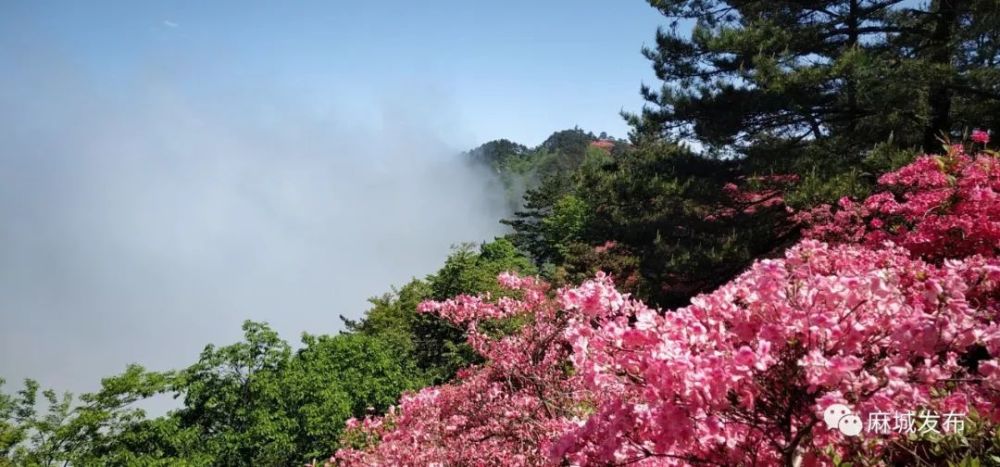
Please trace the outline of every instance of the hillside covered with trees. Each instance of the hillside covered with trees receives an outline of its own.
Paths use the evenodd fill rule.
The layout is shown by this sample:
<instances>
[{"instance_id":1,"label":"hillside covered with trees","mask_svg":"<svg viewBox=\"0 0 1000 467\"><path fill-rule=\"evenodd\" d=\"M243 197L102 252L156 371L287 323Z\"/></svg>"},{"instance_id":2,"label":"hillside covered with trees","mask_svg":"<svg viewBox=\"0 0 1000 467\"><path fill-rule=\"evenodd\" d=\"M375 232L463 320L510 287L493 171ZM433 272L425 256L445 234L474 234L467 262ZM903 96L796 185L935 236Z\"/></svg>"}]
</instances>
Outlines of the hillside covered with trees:
<instances>
[{"instance_id":1,"label":"hillside covered with trees","mask_svg":"<svg viewBox=\"0 0 1000 467\"><path fill-rule=\"evenodd\" d=\"M102 381L100 391L74 399L30 382L0 394L0 465L478 465L1000 465L1000 156L990 139L1000 128L1000 4L993 0L903 0L775 1L650 0L664 19L652 45L644 50L660 82L640 89L648 105L624 114L632 129L626 140L575 128L556 132L535 148L504 139L488 142L462 155L466 162L489 168L512 209L508 234L483 244L458 246L437 271L375 298L361 320L343 319L344 333L326 336L305 334L297 351L263 323L246 322L243 342L206 349L189 367L163 372L136 366ZM824 410L835 403L851 408L866 428L857 438L824 419ZM134 403L152 397L174 397L180 407L161 417L149 417ZM938 414L934 429L900 426L897 414ZM945 414L961 414L962 429L945 427ZM888 416L885 433L869 424L879 413Z\"/></svg>"}]
</instances>

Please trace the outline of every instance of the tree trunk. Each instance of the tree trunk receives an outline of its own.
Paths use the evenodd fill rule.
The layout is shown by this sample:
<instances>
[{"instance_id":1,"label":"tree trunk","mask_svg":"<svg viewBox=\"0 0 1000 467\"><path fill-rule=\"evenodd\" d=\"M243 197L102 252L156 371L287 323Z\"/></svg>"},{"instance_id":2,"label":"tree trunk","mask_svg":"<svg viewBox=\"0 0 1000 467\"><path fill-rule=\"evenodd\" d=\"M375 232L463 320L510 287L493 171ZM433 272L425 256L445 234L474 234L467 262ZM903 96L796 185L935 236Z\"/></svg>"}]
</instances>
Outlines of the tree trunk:
<instances>
[{"instance_id":1,"label":"tree trunk","mask_svg":"<svg viewBox=\"0 0 1000 467\"><path fill-rule=\"evenodd\" d=\"M930 64L933 68L932 75L937 75L938 70L947 68L951 66L954 47L954 36L957 25L959 4L961 0L938 0L934 29L930 37L929 58ZM930 152L934 148L939 146L938 137L947 136L951 128L951 107L952 101L951 76L946 79L940 80L936 79L929 85L928 99L929 119L924 133L923 144L924 151Z\"/></svg>"},{"instance_id":2,"label":"tree trunk","mask_svg":"<svg viewBox=\"0 0 1000 467\"><path fill-rule=\"evenodd\" d=\"M856 129L858 113L857 92L857 85L853 65L848 73L846 90L848 99L848 131L852 132ZM847 52L850 52L857 47L859 39L859 7L858 0L851 0L850 2L847 23L848 33Z\"/></svg>"}]
</instances>

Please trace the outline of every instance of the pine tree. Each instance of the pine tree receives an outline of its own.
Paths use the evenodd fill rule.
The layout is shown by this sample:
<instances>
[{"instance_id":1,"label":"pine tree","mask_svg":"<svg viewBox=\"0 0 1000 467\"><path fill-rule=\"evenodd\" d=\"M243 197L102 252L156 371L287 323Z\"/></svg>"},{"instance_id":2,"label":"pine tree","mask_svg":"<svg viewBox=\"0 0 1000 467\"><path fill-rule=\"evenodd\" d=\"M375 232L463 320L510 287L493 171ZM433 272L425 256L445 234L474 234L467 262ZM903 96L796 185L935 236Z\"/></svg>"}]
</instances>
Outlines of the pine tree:
<instances>
[{"instance_id":1,"label":"pine tree","mask_svg":"<svg viewBox=\"0 0 1000 467\"><path fill-rule=\"evenodd\" d=\"M916 5L901 0L773 1L650 0L671 22L671 28L657 32L655 47L644 49L663 85L658 91L645 86L641 92L651 105L631 118L637 140L667 136L696 140L715 155L743 155L781 150L783 155L797 156L806 147L856 161L865 151L891 138L895 146L939 150L938 137L960 131L971 125L994 126L1000 95L997 91L997 1L938 0ZM680 32L693 21L690 35Z\"/></svg>"}]
</instances>

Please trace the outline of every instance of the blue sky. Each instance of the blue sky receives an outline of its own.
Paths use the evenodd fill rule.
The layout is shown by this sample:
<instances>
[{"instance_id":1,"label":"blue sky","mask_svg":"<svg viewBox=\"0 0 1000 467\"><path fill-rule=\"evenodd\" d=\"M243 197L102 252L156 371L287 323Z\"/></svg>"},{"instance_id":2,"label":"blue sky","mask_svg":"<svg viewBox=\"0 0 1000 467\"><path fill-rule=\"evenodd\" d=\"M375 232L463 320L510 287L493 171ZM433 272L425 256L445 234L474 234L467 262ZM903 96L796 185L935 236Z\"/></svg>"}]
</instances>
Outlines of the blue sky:
<instances>
[{"instance_id":1,"label":"blue sky","mask_svg":"<svg viewBox=\"0 0 1000 467\"><path fill-rule=\"evenodd\" d=\"M656 27L664 22L657 12L641 0L508 1L498 2L445 0L429 2L395 1L361 2L331 1L266 2L234 1L93 2L5 1L0 7L0 59L5 54L38 54L57 57L74 73L115 98L127 100L129 93L152 81L203 102L240 90L242 98L229 101L242 106L255 95L282 96L311 111L345 113L360 122L377 121L379 106L397 99L419 99L428 114L422 118L439 119L442 137L458 147L504 136L534 146L554 130L575 126L625 137L627 128L618 115L619 109L636 110L643 104L637 92L641 82L654 83L648 62L640 54L641 45L651 43ZM22 60L18 67L38 62Z\"/></svg>"},{"instance_id":2,"label":"blue sky","mask_svg":"<svg viewBox=\"0 0 1000 467\"><path fill-rule=\"evenodd\" d=\"M498 220L511 214L494 176L482 168L458 163L460 151L502 136L534 146L554 131L574 126L625 136L620 109L640 109L639 84L652 73L639 48L653 38L659 15L642 1L417 2L27 1L0 1L0 324L0 357L0 376L12 381L31 376L58 390L85 391L135 361L160 370L192 363L205 343L225 344L238 340L243 319L266 321L293 343L300 332L329 333L340 330L339 315L360 319L371 298L437 270L457 243L487 241L504 231Z\"/></svg>"}]
</instances>

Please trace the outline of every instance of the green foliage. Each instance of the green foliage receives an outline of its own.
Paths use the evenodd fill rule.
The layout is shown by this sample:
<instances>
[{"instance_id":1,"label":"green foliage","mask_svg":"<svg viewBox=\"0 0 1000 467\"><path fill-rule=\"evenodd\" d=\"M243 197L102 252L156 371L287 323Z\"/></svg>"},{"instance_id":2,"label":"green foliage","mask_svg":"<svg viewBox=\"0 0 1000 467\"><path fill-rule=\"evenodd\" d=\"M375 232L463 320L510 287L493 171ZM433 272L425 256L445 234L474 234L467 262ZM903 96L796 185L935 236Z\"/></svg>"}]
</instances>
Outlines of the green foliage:
<instances>
[{"instance_id":1,"label":"green foliage","mask_svg":"<svg viewBox=\"0 0 1000 467\"><path fill-rule=\"evenodd\" d=\"M335 449L346 419L384 410L404 391L414 389L422 384L411 361L398 353L392 344L360 333L331 336L303 336L303 347L295 353L273 330L261 323L246 322L243 341L223 347L206 346L198 362L179 372L150 372L137 365L129 366L123 374L104 379L98 392L81 396L79 405L73 405L69 396L58 398L51 390L42 393L49 406L45 415L35 413L38 385L30 380L17 397L3 395L0 400L0 431L3 441L0 464L47 466L67 462L73 465L177 465L200 466L296 465L316 457L325 457ZM157 395L171 395L184 400L182 407L162 417L150 419L133 404Z\"/></svg>"},{"instance_id":2,"label":"green foliage","mask_svg":"<svg viewBox=\"0 0 1000 467\"><path fill-rule=\"evenodd\" d=\"M288 465L306 460L303 456L322 456L332 450L347 418L386 409L403 391L417 387L418 381L412 363L395 352L391 344L360 334L347 334L335 336L303 336L303 348L294 353L272 330L261 324L248 322L244 325L245 341L222 348L206 347L199 362L183 372L183 382L186 395L184 407L175 413L184 426L197 426L214 456L214 463L224 465Z\"/></svg>"},{"instance_id":3,"label":"green foliage","mask_svg":"<svg viewBox=\"0 0 1000 467\"><path fill-rule=\"evenodd\" d=\"M547 236L542 223L545 218L552 214L555 204L565 195L572 192L576 186L570 177L559 177L553 176L547 178L538 186L528 191L525 195L522 209L514 213L513 218L500 221L512 227L513 231L508 237L512 243L522 250L528 252L538 265L557 262L560 257L560 251L546 240L553 237L551 231Z\"/></svg>"},{"instance_id":4,"label":"green foliage","mask_svg":"<svg viewBox=\"0 0 1000 467\"><path fill-rule=\"evenodd\" d=\"M516 271L531 275L534 271L532 263L520 253L509 240L501 238L481 245L477 252L471 244L460 245L447 259L443 267L436 273L428 277L432 299L443 300L459 294L491 293L495 295L503 291L497 283L497 276L504 271Z\"/></svg>"},{"instance_id":5,"label":"green foliage","mask_svg":"<svg viewBox=\"0 0 1000 467\"><path fill-rule=\"evenodd\" d=\"M479 359L465 343L464 331L434 316L417 313L417 305L428 298L441 300L461 294L489 293L496 297L505 292L497 285L497 275L508 270L532 275L537 272L531 261L517 250L511 241L502 238L481 245L477 250L472 244L463 244L456 248L439 271L423 280L414 280L395 293L372 300L373 306L359 322L345 320L350 330L389 342L412 358L424 382L429 384L450 380L457 370Z\"/></svg>"},{"instance_id":6,"label":"green foliage","mask_svg":"<svg viewBox=\"0 0 1000 467\"><path fill-rule=\"evenodd\" d=\"M134 407L134 403L167 390L174 382L174 374L149 372L137 365L131 365L120 375L103 379L99 392L82 395L77 405L68 394L58 397L51 389L40 392L47 406L44 412L37 412L39 385L31 380L25 381L25 388L19 391L14 413L0 409L1 425L23 435L8 439L0 453L0 465L39 466L66 465L209 465L212 458L199 454L198 439L193 430L184 430L169 419L146 420L144 410ZM7 402L14 400L7 396L1 396Z\"/></svg>"},{"instance_id":7,"label":"green foliage","mask_svg":"<svg viewBox=\"0 0 1000 467\"><path fill-rule=\"evenodd\" d=\"M546 244L551 246L558 254L557 259L561 260L567 256L570 247L576 242L580 241L589 219L590 209L588 205L579 198L571 194L567 194L557 200L553 206L551 214L541 220L541 232Z\"/></svg>"},{"instance_id":8,"label":"green foliage","mask_svg":"<svg viewBox=\"0 0 1000 467\"><path fill-rule=\"evenodd\" d=\"M641 91L650 104L638 115L625 115L633 126L632 146L601 157L595 153L568 170L554 171L526 193L523 207L505 222L515 230L509 238L532 257L555 282L577 280L601 267L625 282L625 288L659 306L683 305L691 295L706 291L731 278L755 259L776 252L797 238L796 228L783 208L805 209L846 196L863 197L870 192L880 174L911 161L920 146L937 151L941 143L931 136L962 131L972 125L993 128L1000 95L983 77L997 77L996 33L1000 18L995 3L939 1L909 6L898 0L849 0L821 3L750 1L657 0L649 2L671 21L670 28L658 31L655 45L644 50L663 86L656 90L645 87ZM778 187L761 186L757 179L795 174L799 181ZM764 194L763 201L735 200L722 187ZM694 20L693 30L686 36L677 26L679 20ZM681 141L696 141L697 152L677 145Z\"/></svg>"},{"instance_id":9,"label":"green foliage","mask_svg":"<svg viewBox=\"0 0 1000 467\"><path fill-rule=\"evenodd\" d=\"M349 331L377 337L384 342L392 346L398 355L413 355L416 345L413 339L413 325L417 317L416 308L423 301L431 298L432 291L429 283L424 280L414 279L399 289L395 289L390 293L369 299L372 306L360 321L340 317Z\"/></svg>"},{"instance_id":10,"label":"green foliage","mask_svg":"<svg viewBox=\"0 0 1000 467\"><path fill-rule=\"evenodd\" d=\"M696 141L706 157L744 159L743 174L800 174L804 182L787 193L787 201L794 207L805 208L846 196L863 196L869 192L876 177L899 162L899 155L941 151L940 141L977 127L999 130L1000 101L997 32L1000 28L1000 14L995 1L939 0L915 3L901 0L841 0L826 2L794 2L703 0L649 0L670 22L670 28L657 31L655 45L644 50L663 86L658 89L643 87L641 92L650 105L637 114L625 115L633 126L632 140L639 145L662 139ZM695 22L689 35L676 26L681 19Z\"/></svg>"},{"instance_id":11,"label":"green foliage","mask_svg":"<svg viewBox=\"0 0 1000 467\"><path fill-rule=\"evenodd\" d=\"M18 446L27 436L28 425L24 422L34 416L35 404L35 395L37 391L37 383L31 380L26 380L25 387L16 397L0 392L0 465L5 465L5 459L10 459L14 454ZM5 382L1 377L0 379L0 390Z\"/></svg>"},{"instance_id":12,"label":"green foliage","mask_svg":"<svg viewBox=\"0 0 1000 467\"><path fill-rule=\"evenodd\" d=\"M719 160L702 157L681 146L668 143L646 143L626 153L584 164L571 177L553 178L527 195L526 209L507 222L516 232L509 238L542 263L552 263L553 267L545 268L555 280L578 280L600 268L620 279L619 285L660 306L682 305L693 294L713 288L734 275L756 258L793 240L796 232L788 225L784 210L764 206L750 210L722 191L724 185L754 174L753 167L740 160ZM612 247L601 247L610 240Z\"/></svg>"},{"instance_id":13,"label":"green foliage","mask_svg":"<svg viewBox=\"0 0 1000 467\"><path fill-rule=\"evenodd\" d=\"M641 277L637 293L660 306L683 305L691 295L714 288L745 268L752 260L771 251L778 251L795 237L787 224L784 209L750 205L734 200L721 189L727 183L739 182L741 175L754 175L736 161L718 161L697 156L680 147L656 144L646 146L600 170L583 174L581 196L594 208L593 225L588 229L590 245L614 239L623 249L638 257Z\"/></svg>"},{"instance_id":14,"label":"green foliage","mask_svg":"<svg viewBox=\"0 0 1000 467\"><path fill-rule=\"evenodd\" d=\"M282 387L287 391L292 391L290 405L296 412L300 429L297 444L300 449L299 453L308 457L322 457L330 452L331 441L338 439L347 417L362 417L367 414L384 412L389 406L395 403L402 392L419 388L423 385L411 360L396 352L392 345L379 339L361 334L344 334L336 336L303 336L304 347L293 360Z\"/></svg>"},{"instance_id":15,"label":"green foliage","mask_svg":"<svg viewBox=\"0 0 1000 467\"><path fill-rule=\"evenodd\" d=\"M219 348L210 345L205 348L198 362L180 373L185 392L184 407L176 413L184 426L196 426L205 436L206 449L215 455L214 462L223 465L280 465L296 460L295 445L291 435L296 422L283 403L286 394L294 391L284 387L282 375L287 371L292 349L264 324L247 322L243 325L245 341Z\"/></svg>"},{"instance_id":16,"label":"green foliage","mask_svg":"<svg viewBox=\"0 0 1000 467\"><path fill-rule=\"evenodd\" d=\"M995 2L944 0L916 3L899 0L843 0L824 2L797 2L698 0L650 0L675 26L680 19L695 19L694 31L685 36L676 28L658 31L655 46L644 51L664 85L659 91L643 87L643 94L652 105L631 118L639 138L670 136L696 139L718 153L744 152L753 147L786 151L815 146L832 156L859 156L892 134L898 147L937 150L936 137L978 124L995 128L1000 96L994 87L998 77L996 33L1000 19Z\"/></svg>"},{"instance_id":17,"label":"green foliage","mask_svg":"<svg viewBox=\"0 0 1000 467\"><path fill-rule=\"evenodd\" d=\"M528 149L526 146L516 143L506 139L501 139L488 142L468 152L468 157L477 162L488 165L497 170L516 164L521 160L527 157Z\"/></svg>"},{"instance_id":18,"label":"green foliage","mask_svg":"<svg viewBox=\"0 0 1000 467\"><path fill-rule=\"evenodd\" d=\"M609 139L605 133L601 133L601 138L578 128L556 131L537 147L529 148L505 139L490 141L468 152L467 156L471 161L488 166L497 176L505 191L511 211L521 208L522 199L527 191L537 187L547 179L568 177L589 159L608 156L603 150L592 147L591 143L599 139L615 142L613 152L624 146L624 142Z\"/></svg>"}]
</instances>

